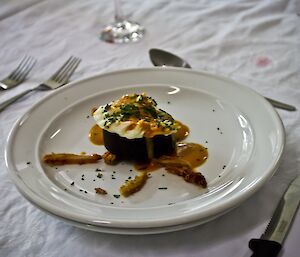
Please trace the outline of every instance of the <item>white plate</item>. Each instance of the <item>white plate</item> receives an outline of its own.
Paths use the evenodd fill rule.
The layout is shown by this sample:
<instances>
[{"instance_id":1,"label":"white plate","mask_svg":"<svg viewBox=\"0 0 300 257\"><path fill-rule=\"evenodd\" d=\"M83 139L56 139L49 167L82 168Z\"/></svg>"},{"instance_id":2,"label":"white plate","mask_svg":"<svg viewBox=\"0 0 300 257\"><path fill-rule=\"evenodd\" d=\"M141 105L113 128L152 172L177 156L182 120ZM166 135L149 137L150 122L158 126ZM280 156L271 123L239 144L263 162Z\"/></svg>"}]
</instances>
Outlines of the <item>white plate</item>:
<instances>
[{"instance_id":1,"label":"white plate","mask_svg":"<svg viewBox=\"0 0 300 257\"><path fill-rule=\"evenodd\" d=\"M202 223L238 205L260 188L263 184L276 170L284 148L284 130L280 119L270 104L262 97L251 90L225 78L201 72L183 69L149 68L151 69L137 69L108 73L73 83L54 92L37 104L16 123L10 134L5 154L6 161L11 177L22 194L40 208L67 220L102 228L125 230L135 229L140 230L184 226L184 224ZM118 188L129 176L133 177L136 173L131 164L123 163L116 166L107 166L103 163L81 166L62 166L54 168L43 165L40 160L44 154L52 152L91 153L104 153L104 148L90 144L88 137L89 130L94 124L93 118L89 117L91 108L112 101L125 93L146 92L156 100L159 106L190 127L191 133L186 141L199 143L208 147L209 157L206 163L197 169L205 175L208 182L208 190L203 190L185 182L179 177L167 173L161 170L152 173L152 177L141 191L128 198L113 196L119 195ZM108 196L95 195L94 188L99 186L108 190ZM103 170L103 178L97 178L96 168ZM159 190L160 187L167 187L167 190Z\"/></svg>"}]
</instances>

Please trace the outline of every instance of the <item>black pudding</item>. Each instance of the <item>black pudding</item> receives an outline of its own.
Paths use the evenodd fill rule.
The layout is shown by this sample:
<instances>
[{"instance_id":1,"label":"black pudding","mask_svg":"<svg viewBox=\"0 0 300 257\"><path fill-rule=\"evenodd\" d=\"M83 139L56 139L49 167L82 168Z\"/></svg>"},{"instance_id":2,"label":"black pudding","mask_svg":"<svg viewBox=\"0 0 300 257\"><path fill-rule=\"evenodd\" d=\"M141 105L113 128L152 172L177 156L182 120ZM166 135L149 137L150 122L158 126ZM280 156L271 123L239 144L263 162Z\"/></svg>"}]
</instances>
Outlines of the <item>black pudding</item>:
<instances>
[{"instance_id":1,"label":"black pudding","mask_svg":"<svg viewBox=\"0 0 300 257\"><path fill-rule=\"evenodd\" d=\"M176 143L174 140L172 135L158 135L151 138L145 138L129 139L122 137L115 133L113 133L103 130L103 135L104 145L108 151L122 159L126 160L141 161L148 161L154 158L157 158L163 155L169 155L175 152L176 148Z\"/></svg>"}]
</instances>

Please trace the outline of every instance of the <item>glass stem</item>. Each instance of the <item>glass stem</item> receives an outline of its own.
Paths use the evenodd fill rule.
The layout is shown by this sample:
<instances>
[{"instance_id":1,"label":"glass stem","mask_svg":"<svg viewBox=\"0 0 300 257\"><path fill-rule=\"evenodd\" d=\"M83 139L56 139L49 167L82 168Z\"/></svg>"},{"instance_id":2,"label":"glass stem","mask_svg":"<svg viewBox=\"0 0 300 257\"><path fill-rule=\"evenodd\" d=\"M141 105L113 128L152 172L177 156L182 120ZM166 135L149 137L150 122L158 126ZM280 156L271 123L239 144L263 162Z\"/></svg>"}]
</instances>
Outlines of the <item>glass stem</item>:
<instances>
[{"instance_id":1,"label":"glass stem","mask_svg":"<svg viewBox=\"0 0 300 257\"><path fill-rule=\"evenodd\" d=\"M115 21L118 22L123 21L124 19L124 18L121 7L121 1L119 0L114 0L115 4Z\"/></svg>"}]
</instances>

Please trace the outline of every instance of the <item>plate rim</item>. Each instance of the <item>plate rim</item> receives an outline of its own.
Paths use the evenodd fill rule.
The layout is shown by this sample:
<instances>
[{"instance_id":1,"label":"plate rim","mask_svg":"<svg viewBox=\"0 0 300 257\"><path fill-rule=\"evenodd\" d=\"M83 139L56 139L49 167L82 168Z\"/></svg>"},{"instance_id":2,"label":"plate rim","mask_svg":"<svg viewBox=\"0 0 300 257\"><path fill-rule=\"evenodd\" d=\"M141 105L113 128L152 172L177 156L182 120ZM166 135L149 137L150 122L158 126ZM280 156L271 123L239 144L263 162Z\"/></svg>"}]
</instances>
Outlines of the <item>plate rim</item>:
<instances>
[{"instance_id":1,"label":"plate rim","mask_svg":"<svg viewBox=\"0 0 300 257\"><path fill-rule=\"evenodd\" d=\"M18 126L24 118L41 105L46 100L53 97L69 87L78 84L84 83L84 82L105 76L110 76L116 74L132 72L140 72L160 70L170 70L182 72L190 72L216 78L217 79L222 80L243 88L243 89L253 93L260 98L263 99L265 107L272 111L280 129L280 133L279 134L281 143L277 158L271 166L269 166L264 175L252 185L241 195L236 195L231 197L220 206L217 208L222 212L229 208L235 207L240 204L260 189L265 182L272 177L278 168L282 159L285 146L285 132L284 127L279 115L268 101L258 93L252 89L230 78L225 77L221 75L214 74L204 71L187 70L182 68L177 68L154 67L150 68L125 69L102 73L98 73L91 76L80 79L70 83L66 86L58 89L52 92L44 97L26 111L14 124L8 136L7 143L6 143L4 156L6 167L10 176L18 190L27 200L27 198L34 199L35 204L40 206L40 209L45 209L49 210L43 203L43 199L31 191L17 175L17 170L13 169L12 161L9 156L11 152L12 148L13 135L17 132ZM100 226L132 228L134 224L135 228L146 227L140 225L146 221L141 222L133 221L126 221L126 226L117 222L111 223L104 223ZM171 222L170 224L183 224L197 219L197 213L192 213L187 221L186 218L182 217L177 218L181 222ZM169 225L167 221L150 221L152 227L162 227ZM61 211L54 211L51 208L51 212L55 215L66 217ZM211 209L209 209L204 216L208 217L210 212L215 212ZM70 219L76 222L79 219Z\"/></svg>"}]
</instances>

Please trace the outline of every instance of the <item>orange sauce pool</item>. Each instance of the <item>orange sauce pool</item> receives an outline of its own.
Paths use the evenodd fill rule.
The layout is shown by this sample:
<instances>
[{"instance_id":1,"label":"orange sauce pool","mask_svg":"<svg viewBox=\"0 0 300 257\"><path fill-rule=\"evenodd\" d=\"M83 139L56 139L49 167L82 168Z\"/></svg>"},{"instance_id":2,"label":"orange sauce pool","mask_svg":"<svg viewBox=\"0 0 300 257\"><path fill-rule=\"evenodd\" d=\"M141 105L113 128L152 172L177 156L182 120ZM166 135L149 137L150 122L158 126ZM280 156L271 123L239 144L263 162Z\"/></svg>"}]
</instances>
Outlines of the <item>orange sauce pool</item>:
<instances>
[{"instance_id":1,"label":"orange sauce pool","mask_svg":"<svg viewBox=\"0 0 300 257\"><path fill-rule=\"evenodd\" d=\"M176 153L172 156L170 156L170 167L177 163L179 166L183 164L187 164L193 169L201 165L207 160L208 156L208 149L199 144L193 143L187 143L179 142L178 144L177 142ZM164 161L165 157L166 156L162 156L162 157L153 160L149 163L138 163L134 165L134 166L136 170L149 172L154 171L162 167L168 168L168 162Z\"/></svg>"},{"instance_id":2,"label":"orange sauce pool","mask_svg":"<svg viewBox=\"0 0 300 257\"><path fill-rule=\"evenodd\" d=\"M89 138L92 143L96 145L104 145L103 136L103 132L102 128L100 128L97 124L95 125L90 129L89 134Z\"/></svg>"},{"instance_id":3,"label":"orange sauce pool","mask_svg":"<svg viewBox=\"0 0 300 257\"><path fill-rule=\"evenodd\" d=\"M176 142L182 141L183 140L189 135L190 131L188 127L182 123L178 121L175 122L179 123L180 127L177 132L173 135Z\"/></svg>"},{"instance_id":4,"label":"orange sauce pool","mask_svg":"<svg viewBox=\"0 0 300 257\"><path fill-rule=\"evenodd\" d=\"M185 161L189 163L192 168L193 168L197 167L201 165L207 160L208 156L208 149L199 144L193 143L184 143L182 142L177 144L177 152L176 156L180 159Z\"/></svg>"}]
</instances>

